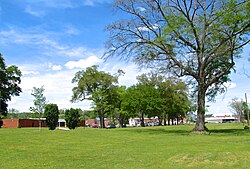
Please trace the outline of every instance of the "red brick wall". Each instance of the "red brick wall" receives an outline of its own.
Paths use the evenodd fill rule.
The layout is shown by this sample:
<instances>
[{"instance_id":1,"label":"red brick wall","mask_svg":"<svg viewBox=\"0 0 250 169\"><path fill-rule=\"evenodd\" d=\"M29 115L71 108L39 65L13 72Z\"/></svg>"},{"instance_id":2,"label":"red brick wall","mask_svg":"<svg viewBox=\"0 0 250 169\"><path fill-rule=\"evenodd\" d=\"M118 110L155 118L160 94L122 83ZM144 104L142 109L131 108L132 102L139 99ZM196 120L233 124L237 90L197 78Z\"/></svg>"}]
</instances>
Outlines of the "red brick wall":
<instances>
[{"instance_id":1,"label":"red brick wall","mask_svg":"<svg viewBox=\"0 0 250 169\"><path fill-rule=\"evenodd\" d=\"M90 124L91 125L95 124L95 119L87 119L86 122L86 124Z\"/></svg>"},{"instance_id":2,"label":"red brick wall","mask_svg":"<svg viewBox=\"0 0 250 169\"><path fill-rule=\"evenodd\" d=\"M2 119L3 123L2 129L3 128L18 128L18 119Z\"/></svg>"},{"instance_id":3,"label":"red brick wall","mask_svg":"<svg viewBox=\"0 0 250 169\"><path fill-rule=\"evenodd\" d=\"M39 127L39 120L37 119L20 119L19 122L20 126L23 127ZM46 127L46 123L45 120L42 120L42 127Z\"/></svg>"}]
</instances>

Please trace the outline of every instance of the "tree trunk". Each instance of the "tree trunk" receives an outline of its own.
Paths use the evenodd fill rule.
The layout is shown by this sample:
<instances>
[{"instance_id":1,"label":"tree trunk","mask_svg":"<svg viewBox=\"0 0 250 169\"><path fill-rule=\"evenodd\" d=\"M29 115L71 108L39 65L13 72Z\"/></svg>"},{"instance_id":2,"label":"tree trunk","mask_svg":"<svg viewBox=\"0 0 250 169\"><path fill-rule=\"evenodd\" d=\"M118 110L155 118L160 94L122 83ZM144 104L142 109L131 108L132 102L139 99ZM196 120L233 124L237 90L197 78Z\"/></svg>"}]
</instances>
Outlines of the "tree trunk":
<instances>
[{"instance_id":1,"label":"tree trunk","mask_svg":"<svg viewBox=\"0 0 250 169\"><path fill-rule=\"evenodd\" d=\"M162 124L162 117L157 116L159 117L158 118L159 126L163 125Z\"/></svg>"},{"instance_id":2,"label":"tree trunk","mask_svg":"<svg viewBox=\"0 0 250 169\"><path fill-rule=\"evenodd\" d=\"M168 127L170 124L170 115L168 113Z\"/></svg>"},{"instance_id":3,"label":"tree trunk","mask_svg":"<svg viewBox=\"0 0 250 169\"><path fill-rule=\"evenodd\" d=\"M141 113L141 127L145 127L144 120L144 113Z\"/></svg>"},{"instance_id":4,"label":"tree trunk","mask_svg":"<svg viewBox=\"0 0 250 169\"><path fill-rule=\"evenodd\" d=\"M104 115L101 111L100 113L100 117L99 115L100 121L100 128L104 128L105 126L104 119Z\"/></svg>"},{"instance_id":5,"label":"tree trunk","mask_svg":"<svg viewBox=\"0 0 250 169\"><path fill-rule=\"evenodd\" d=\"M119 120L119 124L122 129L124 126L124 119L123 115L120 115Z\"/></svg>"},{"instance_id":6,"label":"tree trunk","mask_svg":"<svg viewBox=\"0 0 250 169\"><path fill-rule=\"evenodd\" d=\"M201 133L205 132L205 115L204 117L205 113L205 96L206 90L201 86L199 86L198 97L198 105L197 116L195 128L192 130L195 132L201 132Z\"/></svg>"},{"instance_id":7,"label":"tree trunk","mask_svg":"<svg viewBox=\"0 0 250 169\"><path fill-rule=\"evenodd\" d=\"M166 118L167 114L165 112L163 115L163 125L166 126L167 122L166 124L166 120L167 116Z\"/></svg>"}]
</instances>

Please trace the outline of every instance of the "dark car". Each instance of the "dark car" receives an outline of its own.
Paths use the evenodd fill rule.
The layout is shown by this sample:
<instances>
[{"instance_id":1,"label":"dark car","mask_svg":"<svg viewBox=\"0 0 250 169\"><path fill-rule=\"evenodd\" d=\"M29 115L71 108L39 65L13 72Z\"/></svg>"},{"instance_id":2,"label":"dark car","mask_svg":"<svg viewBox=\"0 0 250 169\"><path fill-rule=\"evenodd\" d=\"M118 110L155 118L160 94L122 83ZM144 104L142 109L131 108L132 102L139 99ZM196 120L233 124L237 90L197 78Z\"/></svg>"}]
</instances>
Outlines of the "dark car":
<instances>
[{"instance_id":1,"label":"dark car","mask_svg":"<svg viewBox=\"0 0 250 169\"><path fill-rule=\"evenodd\" d=\"M117 127L113 124L109 124L111 125L107 125L106 128L106 129L115 128Z\"/></svg>"},{"instance_id":2,"label":"dark car","mask_svg":"<svg viewBox=\"0 0 250 169\"><path fill-rule=\"evenodd\" d=\"M92 127L93 128L98 128L98 125L97 124L93 124Z\"/></svg>"}]
</instances>

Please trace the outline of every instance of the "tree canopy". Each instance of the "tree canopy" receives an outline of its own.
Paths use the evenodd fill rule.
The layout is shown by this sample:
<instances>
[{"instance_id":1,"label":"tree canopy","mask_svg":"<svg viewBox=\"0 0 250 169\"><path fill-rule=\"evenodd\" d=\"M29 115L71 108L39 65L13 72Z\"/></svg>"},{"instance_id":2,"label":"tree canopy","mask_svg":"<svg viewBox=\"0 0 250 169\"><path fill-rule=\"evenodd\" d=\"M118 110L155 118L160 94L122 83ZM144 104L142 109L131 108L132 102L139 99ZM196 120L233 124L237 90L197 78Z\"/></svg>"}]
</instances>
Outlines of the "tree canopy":
<instances>
[{"instance_id":1,"label":"tree canopy","mask_svg":"<svg viewBox=\"0 0 250 169\"><path fill-rule=\"evenodd\" d=\"M50 130L55 130L58 123L59 115L59 110L57 105L55 104L48 104L45 106L44 115L45 119L46 117L46 123Z\"/></svg>"},{"instance_id":2,"label":"tree canopy","mask_svg":"<svg viewBox=\"0 0 250 169\"><path fill-rule=\"evenodd\" d=\"M103 71L99 71L97 70L98 66L91 66L93 67L89 67L85 70L80 71L76 73L74 79L73 77L72 83L76 83L76 87L73 88L73 95L71 100L72 102L81 101L85 100L85 99L93 101L93 107L97 112L100 118L101 122L101 127L104 128L104 114L105 114L110 111L109 96L111 92L111 88L117 84L118 82L118 77L124 73L120 70L118 70L117 74L113 75L110 74Z\"/></svg>"},{"instance_id":3,"label":"tree canopy","mask_svg":"<svg viewBox=\"0 0 250 169\"><path fill-rule=\"evenodd\" d=\"M10 101L12 96L19 96L19 95L22 91L19 85L21 82L21 76L22 76L21 72L18 68L18 67L13 65L7 67L5 64L4 59L1 53L0 54L0 115L7 115L8 106L7 102Z\"/></svg>"},{"instance_id":4,"label":"tree canopy","mask_svg":"<svg viewBox=\"0 0 250 169\"><path fill-rule=\"evenodd\" d=\"M80 115L81 109L76 109L70 108L72 109L65 110L65 116L66 124L69 129L74 129L79 126L80 126Z\"/></svg>"},{"instance_id":5,"label":"tree canopy","mask_svg":"<svg viewBox=\"0 0 250 169\"><path fill-rule=\"evenodd\" d=\"M114 4L116 9L125 13L125 17L109 25L107 29L110 33L110 37L107 43L107 51L104 57L110 57L114 56L131 58L141 65L154 66L164 73L171 73L178 77L187 76L192 83L197 96L197 119L194 131L200 132L204 132L205 128L204 113L205 115L205 98L213 99L216 94L224 91L224 83L230 80L229 75L234 68L235 64L235 58L239 57L243 46L249 43L250 21L250 1L240 0L227 0L223 1L207 0L202 1L178 0L116 0Z\"/></svg>"}]
</instances>

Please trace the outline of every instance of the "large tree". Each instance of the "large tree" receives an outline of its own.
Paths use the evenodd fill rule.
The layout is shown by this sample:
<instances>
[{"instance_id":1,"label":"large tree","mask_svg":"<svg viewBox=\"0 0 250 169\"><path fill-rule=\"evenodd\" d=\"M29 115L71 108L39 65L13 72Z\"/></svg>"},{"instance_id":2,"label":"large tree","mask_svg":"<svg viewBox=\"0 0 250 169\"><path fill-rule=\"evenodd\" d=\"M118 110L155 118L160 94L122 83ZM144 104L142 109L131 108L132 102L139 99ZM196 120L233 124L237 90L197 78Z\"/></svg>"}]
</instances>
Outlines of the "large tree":
<instances>
[{"instance_id":1,"label":"large tree","mask_svg":"<svg viewBox=\"0 0 250 169\"><path fill-rule=\"evenodd\" d=\"M46 123L49 128L49 130L55 130L57 126L59 117L59 110L57 104L47 104L45 107L44 113L44 117L46 117Z\"/></svg>"},{"instance_id":2,"label":"large tree","mask_svg":"<svg viewBox=\"0 0 250 169\"><path fill-rule=\"evenodd\" d=\"M21 83L21 76L22 76L21 72L18 68L18 67L13 65L8 67L5 65L4 58L3 59L1 52L0 55L0 117L1 119L1 115L7 115L8 106L7 102L10 101L12 96L20 96L18 95L22 92L20 86L19 88L19 84Z\"/></svg>"},{"instance_id":3,"label":"large tree","mask_svg":"<svg viewBox=\"0 0 250 169\"><path fill-rule=\"evenodd\" d=\"M158 111L162 109L161 108L162 99L160 95L160 91L152 85L150 84L137 83L137 84L130 87L126 90L126 93L123 102L124 109L130 113L132 117L140 117L141 125L143 127L145 126L144 121L145 116L152 116L156 115L153 113L160 112Z\"/></svg>"},{"instance_id":4,"label":"large tree","mask_svg":"<svg viewBox=\"0 0 250 169\"><path fill-rule=\"evenodd\" d=\"M183 118L190 109L191 103L189 100L188 95L188 88L186 84L180 80L172 77L167 78L157 73L150 71L152 72L146 73L145 73L137 77L137 80L142 84L147 85L151 85L157 90L158 96L154 94L155 95L152 112L147 115L152 116L158 116L159 120L163 119L164 121L164 125L166 125L166 117L168 117L168 124L170 124L170 119L172 119L172 125L175 118L176 120L177 118L177 125L180 118Z\"/></svg>"},{"instance_id":5,"label":"large tree","mask_svg":"<svg viewBox=\"0 0 250 169\"><path fill-rule=\"evenodd\" d=\"M179 77L188 76L193 83L197 96L197 119L194 131L199 132L204 132L205 128L204 118L205 110L205 97L212 98L217 94L224 91L223 84L230 80L229 75L234 67L235 63L235 58L239 57L242 47L249 43L250 19L250 1L244 0L147 0L115 0L115 7L119 10L125 13L124 18L109 25L106 29L110 31L110 37L107 43L107 51L105 55L107 57L115 56L131 58L141 64L152 65L159 68L162 72L169 72Z\"/></svg>"},{"instance_id":6,"label":"large tree","mask_svg":"<svg viewBox=\"0 0 250 169\"><path fill-rule=\"evenodd\" d=\"M93 106L96 111L97 111L100 118L101 124L101 128L104 128L104 115L108 112L110 111L109 97L110 91L111 88L118 83L118 77L123 73L120 69L117 74L113 75L110 74L103 71L99 71L97 70L98 66L91 66L93 67L89 67L85 70L80 71L76 73L74 79L73 77L72 83L76 83L76 87L73 88L73 95L71 101L74 102L78 101L89 100L93 101Z\"/></svg>"},{"instance_id":7,"label":"large tree","mask_svg":"<svg viewBox=\"0 0 250 169\"><path fill-rule=\"evenodd\" d=\"M108 99L108 103L110 106L110 110L111 110L109 114L112 118L117 120L118 122L120 127L125 127L126 122L128 122L128 120L130 117L130 115L128 111L124 110L123 105L124 100L126 96L125 97L126 90L126 86L113 86L111 89L110 87Z\"/></svg>"}]
</instances>

